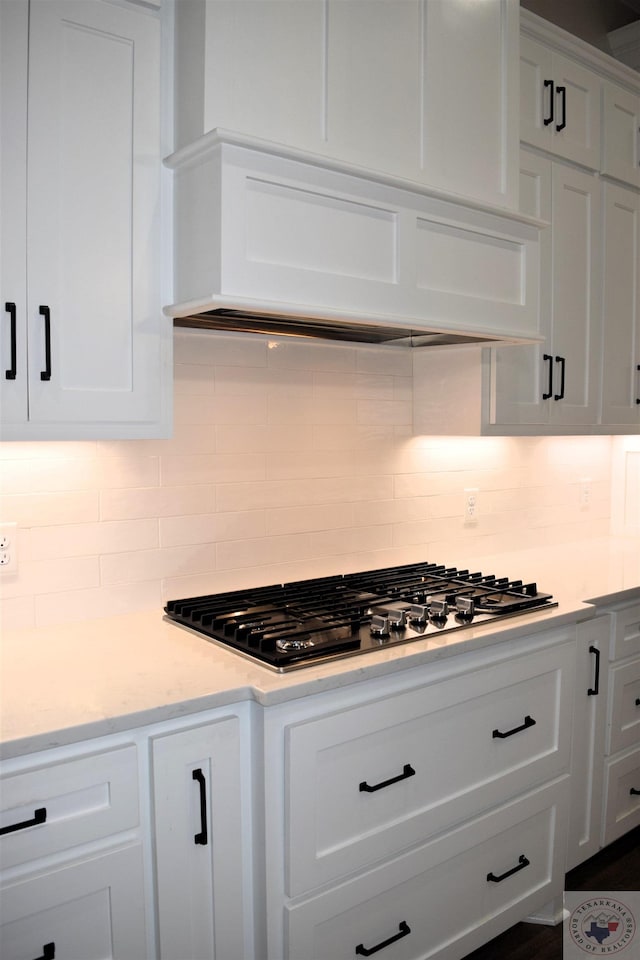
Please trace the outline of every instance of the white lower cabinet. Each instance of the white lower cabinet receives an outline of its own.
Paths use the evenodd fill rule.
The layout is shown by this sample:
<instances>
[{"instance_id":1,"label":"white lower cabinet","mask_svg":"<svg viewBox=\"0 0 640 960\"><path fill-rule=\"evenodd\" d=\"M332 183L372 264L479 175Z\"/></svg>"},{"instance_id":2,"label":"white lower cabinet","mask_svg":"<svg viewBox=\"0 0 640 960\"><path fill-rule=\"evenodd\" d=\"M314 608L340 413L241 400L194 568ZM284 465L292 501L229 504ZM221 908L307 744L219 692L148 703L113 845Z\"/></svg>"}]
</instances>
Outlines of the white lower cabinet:
<instances>
[{"instance_id":1,"label":"white lower cabinet","mask_svg":"<svg viewBox=\"0 0 640 960\"><path fill-rule=\"evenodd\" d=\"M606 741L603 772L603 806L601 844L607 845L640 824L640 655L640 604L632 602L611 608L611 659L609 670Z\"/></svg>"},{"instance_id":2,"label":"white lower cabinet","mask_svg":"<svg viewBox=\"0 0 640 960\"><path fill-rule=\"evenodd\" d=\"M371 955L384 948L394 960L457 959L561 894L564 879L575 646L575 629L565 628L505 647L429 665L394 677L265 711L267 957L279 960L322 960Z\"/></svg>"},{"instance_id":3,"label":"white lower cabinet","mask_svg":"<svg viewBox=\"0 0 640 960\"><path fill-rule=\"evenodd\" d=\"M4 960L33 960L37 958L69 960L104 960L110 958L121 960L142 960L148 955L143 911L140 909L143 885L143 863L140 843L86 858L77 863L51 870L25 880L3 886L0 893L2 899L0 935L0 953Z\"/></svg>"},{"instance_id":4,"label":"white lower cabinet","mask_svg":"<svg viewBox=\"0 0 640 960\"><path fill-rule=\"evenodd\" d=\"M395 960L425 960L430 957L459 959L499 931L525 917L529 909L555 894L565 866L561 839L565 827L567 779L535 791L353 881L344 884L303 903L286 907L287 956L293 960L350 960L355 956L367 956L394 942L387 955Z\"/></svg>"},{"instance_id":5,"label":"white lower cabinet","mask_svg":"<svg viewBox=\"0 0 640 960\"><path fill-rule=\"evenodd\" d=\"M177 732L169 732L152 738L152 750L159 954L163 960L246 960L250 955L250 938L247 933L247 906L243 880L243 851L251 836L251 827L243 813L241 799L240 721L238 717L224 717Z\"/></svg>"},{"instance_id":6,"label":"white lower cabinet","mask_svg":"<svg viewBox=\"0 0 640 960\"><path fill-rule=\"evenodd\" d=\"M55 750L18 761L5 761L0 769L0 954L4 960L28 960L59 957L65 960L136 960L148 956L143 846L140 824L137 747L130 742L107 749L94 748Z\"/></svg>"},{"instance_id":7,"label":"white lower cabinet","mask_svg":"<svg viewBox=\"0 0 640 960\"><path fill-rule=\"evenodd\" d=\"M605 615L578 625L575 677L576 684L572 730L571 795L567 848L567 871L598 852L600 848L600 839L603 799L602 761L605 745L610 635L610 617Z\"/></svg>"}]
</instances>

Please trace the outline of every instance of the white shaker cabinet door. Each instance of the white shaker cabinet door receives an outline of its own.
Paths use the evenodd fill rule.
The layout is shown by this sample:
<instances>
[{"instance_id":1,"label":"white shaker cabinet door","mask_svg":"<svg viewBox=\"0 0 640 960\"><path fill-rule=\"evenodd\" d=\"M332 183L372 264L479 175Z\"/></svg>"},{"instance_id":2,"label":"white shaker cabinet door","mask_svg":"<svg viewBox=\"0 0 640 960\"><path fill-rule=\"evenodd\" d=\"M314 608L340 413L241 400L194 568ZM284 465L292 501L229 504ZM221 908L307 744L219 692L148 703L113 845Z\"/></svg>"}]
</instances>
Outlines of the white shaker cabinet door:
<instances>
[{"instance_id":1,"label":"white shaker cabinet door","mask_svg":"<svg viewBox=\"0 0 640 960\"><path fill-rule=\"evenodd\" d=\"M640 193L611 184L603 184L604 250L603 294L602 395L601 423L611 425L628 425L637 429L640 425Z\"/></svg>"},{"instance_id":2,"label":"white shaker cabinet door","mask_svg":"<svg viewBox=\"0 0 640 960\"><path fill-rule=\"evenodd\" d=\"M601 82L598 76L573 60L551 50L544 45L527 37L522 37L520 49L520 135L521 141L597 171L600 165L600 98Z\"/></svg>"},{"instance_id":3,"label":"white shaker cabinet door","mask_svg":"<svg viewBox=\"0 0 640 960\"><path fill-rule=\"evenodd\" d=\"M600 358L600 315L599 311L600 275L600 199L599 184L594 176L561 164L554 164L552 174L552 219L553 277L552 281L553 313L553 354L548 363L552 364L550 422L559 426L597 423Z\"/></svg>"},{"instance_id":4,"label":"white shaker cabinet door","mask_svg":"<svg viewBox=\"0 0 640 960\"><path fill-rule=\"evenodd\" d=\"M247 925L248 914L243 881L243 846L250 832L243 829L241 818L240 753L239 719L228 717L199 726L153 738L152 744L159 939L161 960L183 960L188 957L200 960L250 960L251 948Z\"/></svg>"},{"instance_id":5,"label":"white shaker cabinet door","mask_svg":"<svg viewBox=\"0 0 640 960\"><path fill-rule=\"evenodd\" d=\"M158 421L163 377L161 352L164 327L159 300L160 174L159 151L160 111L160 24L151 13L96 0L80 3L61 0L31 0L29 19L28 194L26 229L29 421L34 426L68 424L73 437L73 425L84 425L88 435L118 435L117 424L137 424L145 435L154 435L150 425Z\"/></svg>"},{"instance_id":6,"label":"white shaker cabinet door","mask_svg":"<svg viewBox=\"0 0 640 960\"><path fill-rule=\"evenodd\" d=\"M26 179L28 8L27 3L1 2L0 7L0 402L3 419L15 423L25 423L28 415L27 397L26 342L26 264L25 257L26 235L25 211L27 186Z\"/></svg>"},{"instance_id":7,"label":"white shaker cabinet door","mask_svg":"<svg viewBox=\"0 0 640 960\"><path fill-rule=\"evenodd\" d=\"M634 93L606 80L603 84L603 126L601 171L604 175L624 182L636 188L640 188L640 93Z\"/></svg>"},{"instance_id":8,"label":"white shaker cabinet door","mask_svg":"<svg viewBox=\"0 0 640 960\"><path fill-rule=\"evenodd\" d=\"M544 358L550 349L551 329L551 296L552 250L550 226L542 230L540 235L539 332L545 339L544 343L525 346L498 347L491 350L490 377L490 424L504 425L546 424L549 414L549 399L543 399L549 364ZM520 211L550 224L551 218L551 179L552 163L549 159L522 149L520 161Z\"/></svg>"}]
</instances>

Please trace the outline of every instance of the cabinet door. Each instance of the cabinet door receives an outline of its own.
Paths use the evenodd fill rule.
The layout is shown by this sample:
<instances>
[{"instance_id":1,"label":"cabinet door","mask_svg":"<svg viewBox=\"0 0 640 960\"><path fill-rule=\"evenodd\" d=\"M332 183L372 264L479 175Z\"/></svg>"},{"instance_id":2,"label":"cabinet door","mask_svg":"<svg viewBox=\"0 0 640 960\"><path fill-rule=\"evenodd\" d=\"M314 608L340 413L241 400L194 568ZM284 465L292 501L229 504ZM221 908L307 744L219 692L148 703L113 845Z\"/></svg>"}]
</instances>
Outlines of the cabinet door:
<instances>
[{"instance_id":1,"label":"cabinet door","mask_svg":"<svg viewBox=\"0 0 640 960\"><path fill-rule=\"evenodd\" d=\"M80 3L69 0L32 0L30 5L28 145L29 182L27 232L29 362L29 420L39 423L71 423L153 422L158 416L161 382L160 343L163 324L159 303L159 122L159 22L152 14L96 0Z\"/></svg>"},{"instance_id":2,"label":"cabinet door","mask_svg":"<svg viewBox=\"0 0 640 960\"><path fill-rule=\"evenodd\" d=\"M604 321L602 355L602 402L601 423L640 426L640 194L611 184L603 184L603 315Z\"/></svg>"},{"instance_id":3,"label":"cabinet door","mask_svg":"<svg viewBox=\"0 0 640 960\"><path fill-rule=\"evenodd\" d=\"M27 56L28 3L4 3L0 4L0 403L3 421L21 424L27 420L26 277L26 224L25 219L26 191Z\"/></svg>"},{"instance_id":4,"label":"cabinet door","mask_svg":"<svg viewBox=\"0 0 640 960\"><path fill-rule=\"evenodd\" d=\"M599 314L600 268L599 218L600 206L599 184L592 175L561 164L554 164L552 174L553 324L553 392L550 410L550 423L565 425L595 424L598 412L598 377L600 366Z\"/></svg>"},{"instance_id":5,"label":"cabinet door","mask_svg":"<svg viewBox=\"0 0 640 960\"><path fill-rule=\"evenodd\" d=\"M559 156L595 170L600 168L600 79L582 66L570 59L551 51L545 46L527 37L521 37L520 94L521 140Z\"/></svg>"},{"instance_id":6,"label":"cabinet door","mask_svg":"<svg viewBox=\"0 0 640 960\"><path fill-rule=\"evenodd\" d=\"M569 808L569 821L566 870L570 870L597 852L600 846L603 787L602 767L605 749L610 618L603 616L577 626L576 688L572 732L571 797Z\"/></svg>"},{"instance_id":7,"label":"cabinet door","mask_svg":"<svg viewBox=\"0 0 640 960\"><path fill-rule=\"evenodd\" d=\"M241 815L240 752L239 720L234 717L154 738L152 745L160 955L163 960L182 960L186 957L210 960L249 960L250 948L246 930L243 873L244 838L251 833L246 822L244 834Z\"/></svg>"},{"instance_id":8,"label":"cabinet door","mask_svg":"<svg viewBox=\"0 0 640 960\"><path fill-rule=\"evenodd\" d=\"M84 858L81 862L57 868L28 879L3 886L1 893L0 953L4 960L25 960L33 958L59 957L68 960L131 960L150 956L146 942L142 853L140 844L133 844L101 855Z\"/></svg>"},{"instance_id":9,"label":"cabinet door","mask_svg":"<svg viewBox=\"0 0 640 960\"><path fill-rule=\"evenodd\" d=\"M635 187L640 187L640 94L635 94L608 81L603 81L603 127L601 172L605 175L625 182Z\"/></svg>"},{"instance_id":10,"label":"cabinet door","mask_svg":"<svg viewBox=\"0 0 640 960\"><path fill-rule=\"evenodd\" d=\"M540 238L539 333L546 338L544 343L530 346L501 347L492 349L490 369L490 423L499 425L536 424L547 423L549 412L549 400L544 400L542 395L546 388L549 368L544 356L550 349L552 300L551 295L552 251L550 227L542 230ZM523 213L551 223L551 161L536 154L522 150L520 162L520 208Z\"/></svg>"}]
</instances>

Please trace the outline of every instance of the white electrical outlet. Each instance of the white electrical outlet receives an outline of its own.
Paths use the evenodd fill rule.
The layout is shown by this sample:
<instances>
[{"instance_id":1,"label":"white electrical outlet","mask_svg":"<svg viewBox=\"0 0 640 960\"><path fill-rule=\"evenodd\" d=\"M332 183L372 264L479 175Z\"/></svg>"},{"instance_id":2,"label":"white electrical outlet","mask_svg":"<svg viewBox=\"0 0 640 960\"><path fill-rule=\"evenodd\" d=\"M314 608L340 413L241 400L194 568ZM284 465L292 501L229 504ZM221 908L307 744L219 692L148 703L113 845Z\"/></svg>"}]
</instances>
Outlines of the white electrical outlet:
<instances>
[{"instance_id":1,"label":"white electrical outlet","mask_svg":"<svg viewBox=\"0 0 640 960\"><path fill-rule=\"evenodd\" d=\"M581 509L588 509L591 504L591 478L582 478L580 481L580 505Z\"/></svg>"},{"instance_id":2,"label":"white electrical outlet","mask_svg":"<svg viewBox=\"0 0 640 960\"><path fill-rule=\"evenodd\" d=\"M479 488L465 488L464 493L464 520L465 524L472 524L478 522L479 510Z\"/></svg>"},{"instance_id":3,"label":"white electrical outlet","mask_svg":"<svg viewBox=\"0 0 640 960\"><path fill-rule=\"evenodd\" d=\"M0 525L0 573L13 573L17 572L18 566L17 540L17 524L14 522L2 522Z\"/></svg>"}]
</instances>

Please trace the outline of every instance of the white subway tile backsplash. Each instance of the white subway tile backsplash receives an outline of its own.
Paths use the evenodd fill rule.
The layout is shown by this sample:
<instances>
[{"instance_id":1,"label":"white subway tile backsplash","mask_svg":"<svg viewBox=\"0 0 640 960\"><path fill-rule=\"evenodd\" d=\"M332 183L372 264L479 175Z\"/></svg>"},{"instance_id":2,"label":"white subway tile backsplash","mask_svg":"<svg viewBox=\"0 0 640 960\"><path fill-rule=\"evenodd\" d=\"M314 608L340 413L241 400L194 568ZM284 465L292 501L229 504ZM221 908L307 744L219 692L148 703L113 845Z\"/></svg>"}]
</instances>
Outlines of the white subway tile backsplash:
<instances>
[{"instance_id":1,"label":"white subway tile backsplash","mask_svg":"<svg viewBox=\"0 0 640 960\"><path fill-rule=\"evenodd\" d=\"M156 607L171 598L428 559L453 564L507 550L594 538L609 532L613 481L637 484L638 471L613 470L611 437L508 438L412 436L412 356L409 350L184 330L175 331L175 431L172 440L74 443L0 443L0 519L18 522L19 573L0 578L2 627L37 626ZM464 488L480 488L480 521L467 527L463 520ZM627 489L624 510L617 507L616 524L624 526L623 512L637 524L639 498ZM580 502L580 479L590 477L591 501L587 510Z\"/></svg>"},{"instance_id":2,"label":"white subway tile backsplash","mask_svg":"<svg viewBox=\"0 0 640 960\"><path fill-rule=\"evenodd\" d=\"M98 556L103 553L119 553L125 550L147 550L158 546L158 522L155 518L147 520L114 520L95 523L75 523L44 527L36 527L31 531L30 544L30 555L32 560L52 560L58 557L69 557Z\"/></svg>"},{"instance_id":3,"label":"white subway tile backsplash","mask_svg":"<svg viewBox=\"0 0 640 960\"><path fill-rule=\"evenodd\" d=\"M165 547L204 543L213 543L227 540L248 539L267 535L267 525L264 511L247 511L245 512L213 513L205 515L160 518L159 522L160 530L160 546Z\"/></svg>"},{"instance_id":4,"label":"white subway tile backsplash","mask_svg":"<svg viewBox=\"0 0 640 960\"><path fill-rule=\"evenodd\" d=\"M187 486L146 488L135 490L106 490L100 492L100 518L105 521L170 516L190 514L209 513L215 508L215 496L213 484Z\"/></svg>"}]
</instances>

